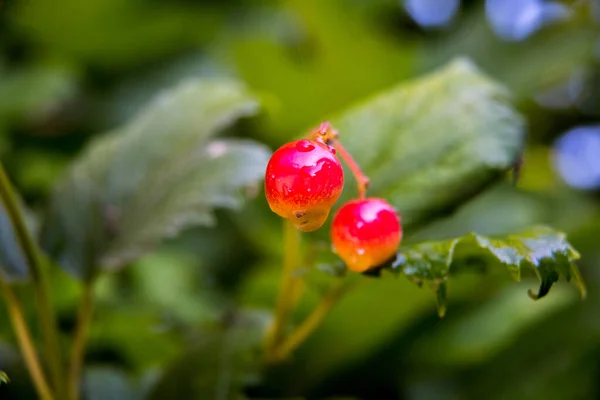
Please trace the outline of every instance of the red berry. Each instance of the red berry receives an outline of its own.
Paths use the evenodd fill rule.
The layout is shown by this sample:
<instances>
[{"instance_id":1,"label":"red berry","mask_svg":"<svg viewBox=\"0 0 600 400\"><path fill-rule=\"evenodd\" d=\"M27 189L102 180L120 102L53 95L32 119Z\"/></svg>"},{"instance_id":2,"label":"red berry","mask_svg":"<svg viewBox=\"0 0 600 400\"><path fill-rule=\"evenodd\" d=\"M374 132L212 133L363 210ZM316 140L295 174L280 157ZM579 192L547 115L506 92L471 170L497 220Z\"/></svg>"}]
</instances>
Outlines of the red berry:
<instances>
[{"instance_id":1,"label":"red berry","mask_svg":"<svg viewBox=\"0 0 600 400\"><path fill-rule=\"evenodd\" d=\"M397 250L402 238L402 230L399 217L393 207L383 199L374 198L349 201L339 209L334 218L331 233L332 241L335 251L343 260L349 269L358 272L362 272L380 265L391 258Z\"/></svg>"},{"instance_id":2,"label":"red berry","mask_svg":"<svg viewBox=\"0 0 600 400\"><path fill-rule=\"evenodd\" d=\"M265 180L265 191L267 200L272 211L284 218L288 219L300 230L306 232L313 231L321 227L328 217L330 210L341 194L344 182L343 168L336 156L333 148L319 141L313 140L297 140L286 144L274 152L267 166Z\"/></svg>"}]
</instances>

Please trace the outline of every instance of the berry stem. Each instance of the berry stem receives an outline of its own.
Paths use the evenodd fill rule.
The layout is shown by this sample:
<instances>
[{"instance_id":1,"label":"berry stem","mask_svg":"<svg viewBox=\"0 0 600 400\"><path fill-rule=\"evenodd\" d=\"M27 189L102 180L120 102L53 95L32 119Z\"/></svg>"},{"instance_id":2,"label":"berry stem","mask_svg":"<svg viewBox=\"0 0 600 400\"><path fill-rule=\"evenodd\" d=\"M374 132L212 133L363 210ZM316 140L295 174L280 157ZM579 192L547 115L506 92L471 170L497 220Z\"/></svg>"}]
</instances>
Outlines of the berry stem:
<instances>
[{"instance_id":1,"label":"berry stem","mask_svg":"<svg viewBox=\"0 0 600 400\"><path fill-rule=\"evenodd\" d=\"M342 296L347 292L350 286L340 279L336 281L314 310L308 316L301 324L297 326L294 330L270 355L269 361L274 363L284 360L296 349L320 326L322 322Z\"/></svg>"},{"instance_id":2,"label":"berry stem","mask_svg":"<svg viewBox=\"0 0 600 400\"><path fill-rule=\"evenodd\" d=\"M324 121L318 128L314 129L309 132L309 137L334 147L342 158L348 165L357 182L358 188L358 194L360 199L364 199L369 186L370 180L363 172L357 163L348 151L344 147L339 139L339 133L328 121Z\"/></svg>"},{"instance_id":3,"label":"berry stem","mask_svg":"<svg viewBox=\"0 0 600 400\"><path fill-rule=\"evenodd\" d=\"M68 379L67 383L68 387L68 397L72 400L78 400L80 397L80 384L82 371L84 362L85 350L85 346L88 336L92 319L93 311L93 289L95 280L93 276L84 283L83 293L81 301L79 305L77 316L77 321L71 350Z\"/></svg>"},{"instance_id":4,"label":"berry stem","mask_svg":"<svg viewBox=\"0 0 600 400\"><path fill-rule=\"evenodd\" d=\"M302 278L293 276L300 256L300 232L288 220L284 220L284 263L283 274L276 305L275 314L274 318L267 341L267 358L270 358L269 354L273 352L282 340L288 314L289 314L298 298L302 283Z\"/></svg>"},{"instance_id":5,"label":"berry stem","mask_svg":"<svg viewBox=\"0 0 600 400\"><path fill-rule=\"evenodd\" d=\"M344 147L339 140L333 140L333 145L336 150L348 165L357 182L358 188L358 194L360 199L364 199L370 182L369 178L363 173L359 166L349 152Z\"/></svg>"},{"instance_id":6,"label":"berry stem","mask_svg":"<svg viewBox=\"0 0 600 400\"><path fill-rule=\"evenodd\" d=\"M29 372L35 388L41 400L52 400L54 399L41 366L29 329L25 320L21 306L15 294L10 286L6 283L0 280L0 287L5 298L9 316L12 323L23 358Z\"/></svg>"},{"instance_id":7,"label":"berry stem","mask_svg":"<svg viewBox=\"0 0 600 400\"><path fill-rule=\"evenodd\" d=\"M13 227L17 241L26 258L34 289L38 308L37 314L43 339L45 354L50 372L50 376L53 388L60 398L62 393L63 383L63 369L60 344L54 308L50 296L49 284L45 268L45 260L27 226L14 189L1 163L0 166L0 200Z\"/></svg>"}]
</instances>

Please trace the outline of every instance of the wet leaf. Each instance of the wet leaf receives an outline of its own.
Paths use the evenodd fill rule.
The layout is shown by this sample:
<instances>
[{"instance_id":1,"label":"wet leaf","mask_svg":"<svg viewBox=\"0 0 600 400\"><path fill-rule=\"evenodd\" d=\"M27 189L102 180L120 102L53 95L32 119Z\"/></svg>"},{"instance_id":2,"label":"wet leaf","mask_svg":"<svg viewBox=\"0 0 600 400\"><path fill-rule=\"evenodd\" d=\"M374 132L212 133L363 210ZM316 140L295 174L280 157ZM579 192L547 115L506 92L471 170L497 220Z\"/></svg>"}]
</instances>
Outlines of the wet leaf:
<instances>
[{"instance_id":1,"label":"wet leaf","mask_svg":"<svg viewBox=\"0 0 600 400\"><path fill-rule=\"evenodd\" d=\"M437 71L422 78L395 87L362 104L348 110L339 117L331 119L333 124L339 131L341 140L371 180L370 196L384 197L400 211L405 229L411 230L449 212L499 178L500 174L513 166L522 150L524 134L523 120L510 104L510 96L505 89L479 72L477 68L466 59L458 59ZM357 195L350 171L346 169L345 199Z\"/></svg>"},{"instance_id":2,"label":"wet leaf","mask_svg":"<svg viewBox=\"0 0 600 400\"><path fill-rule=\"evenodd\" d=\"M252 141L229 139L209 139L241 117L256 114L258 107L257 103L244 87L233 81L188 80L159 95L129 123L113 132L98 138L72 165L54 191L43 235L43 245L58 256L62 265L74 275L83 278L90 276L99 268L119 268L141 256L165 238L175 236L182 230L193 226L214 224L212 210L217 207L239 209L246 194L252 194L252 190L263 176L270 152L264 147Z\"/></svg>"},{"instance_id":3,"label":"wet leaf","mask_svg":"<svg viewBox=\"0 0 600 400\"><path fill-rule=\"evenodd\" d=\"M483 270L505 267L513 279L520 280L523 269L533 269L541 284L537 290L530 289L528 293L531 298L536 300L545 296L555 282L561 278L567 281L574 280L583 298L587 293L575 262L579 257L579 253L569 244L564 234L545 227L536 227L514 235L510 235L500 238L491 238L471 233L462 237L441 241L422 243L400 249L395 259L389 266L390 270L405 274L414 283L420 285L427 284L435 290L438 301L439 312L442 317L445 312L446 298L446 287L450 273L470 269Z\"/></svg>"}]
</instances>

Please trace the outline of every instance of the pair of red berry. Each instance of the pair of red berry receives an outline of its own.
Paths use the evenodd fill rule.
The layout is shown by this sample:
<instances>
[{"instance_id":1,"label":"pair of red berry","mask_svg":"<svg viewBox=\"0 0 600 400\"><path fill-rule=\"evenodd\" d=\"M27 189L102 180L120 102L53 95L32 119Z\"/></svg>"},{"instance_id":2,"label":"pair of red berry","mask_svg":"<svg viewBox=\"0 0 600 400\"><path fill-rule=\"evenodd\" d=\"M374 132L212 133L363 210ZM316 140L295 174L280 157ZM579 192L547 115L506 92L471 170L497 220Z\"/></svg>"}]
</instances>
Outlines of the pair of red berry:
<instances>
[{"instance_id":1,"label":"pair of red berry","mask_svg":"<svg viewBox=\"0 0 600 400\"><path fill-rule=\"evenodd\" d=\"M310 139L295 140L284 145L274 152L266 168L265 191L267 200L272 211L291 222L298 229L305 232L317 230L325 223L331 208L341 195L344 184L344 175L342 166L336 154L336 150L348 164L357 179L359 188L359 199L349 201L340 208L334 217L331 232L331 237L334 250L344 261L349 269L360 272L379 266L393 256L399 246L402 236L402 230L399 218L393 207L381 198L365 198L365 192L369 181L339 141L337 131L326 121L310 133Z\"/></svg>"}]
</instances>

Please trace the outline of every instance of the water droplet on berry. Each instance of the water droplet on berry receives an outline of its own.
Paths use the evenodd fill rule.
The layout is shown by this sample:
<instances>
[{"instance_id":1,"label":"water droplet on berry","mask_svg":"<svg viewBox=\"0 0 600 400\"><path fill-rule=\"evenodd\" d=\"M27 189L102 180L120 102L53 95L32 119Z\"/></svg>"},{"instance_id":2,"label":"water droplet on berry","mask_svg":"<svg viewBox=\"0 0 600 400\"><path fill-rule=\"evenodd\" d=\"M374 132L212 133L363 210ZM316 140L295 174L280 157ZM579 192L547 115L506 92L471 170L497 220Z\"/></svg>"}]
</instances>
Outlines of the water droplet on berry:
<instances>
[{"instance_id":1,"label":"water droplet on berry","mask_svg":"<svg viewBox=\"0 0 600 400\"><path fill-rule=\"evenodd\" d=\"M335 148L331 147L329 148L331 153L335 155L336 153L336 152Z\"/></svg>"},{"instance_id":2,"label":"water droplet on berry","mask_svg":"<svg viewBox=\"0 0 600 400\"><path fill-rule=\"evenodd\" d=\"M361 228L364 226L364 222L363 221L359 221L356 223L356 227L360 229Z\"/></svg>"},{"instance_id":3,"label":"water droplet on berry","mask_svg":"<svg viewBox=\"0 0 600 400\"><path fill-rule=\"evenodd\" d=\"M364 248L358 248L357 250L357 254L360 255L364 255L366 251Z\"/></svg>"},{"instance_id":4,"label":"water droplet on berry","mask_svg":"<svg viewBox=\"0 0 600 400\"><path fill-rule=\"evenodd\" d=\"M315 146L308 140L302 140L296 143L296 149L301 152L309 152L315 149Z\"/></svg>"}]
</instances>

